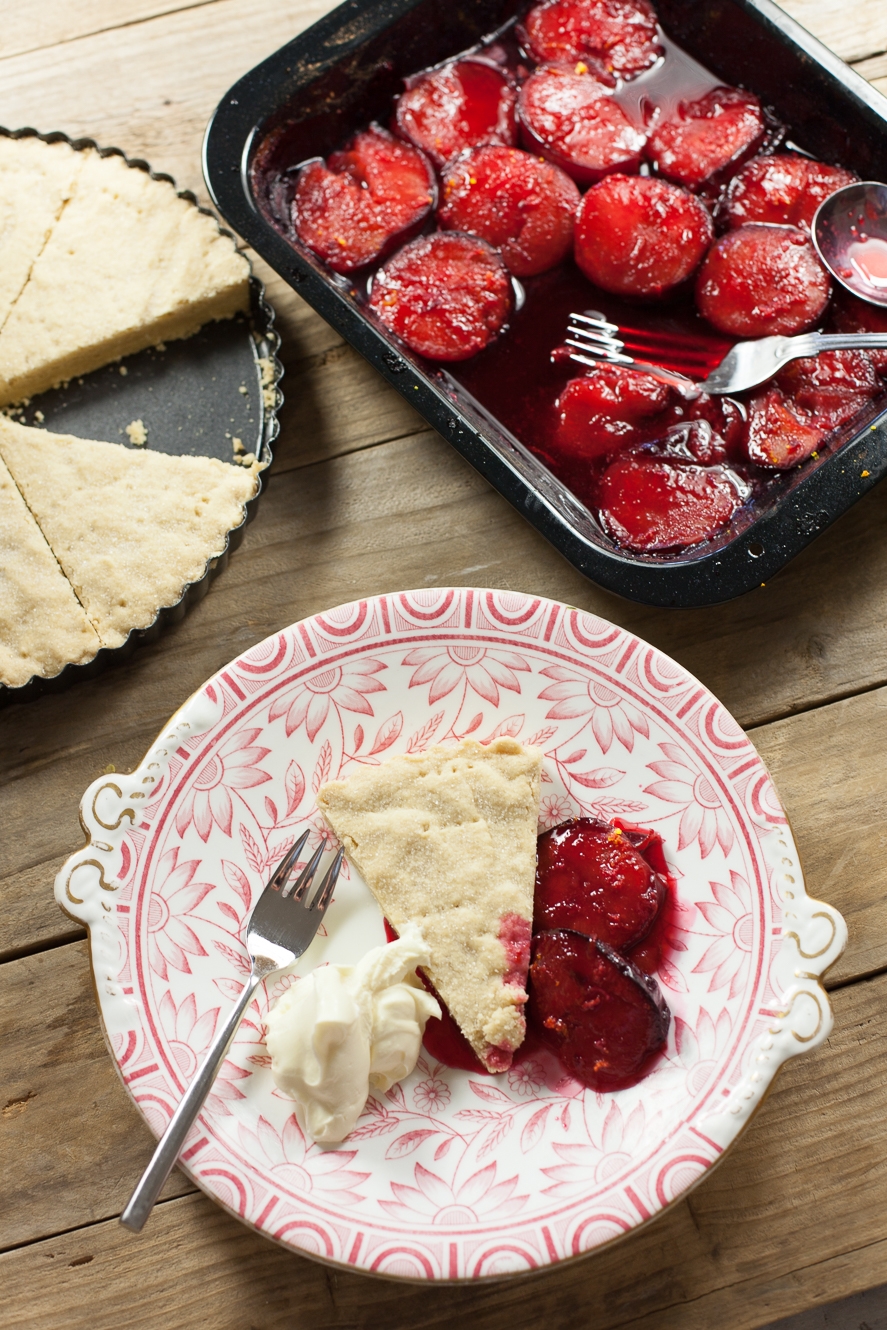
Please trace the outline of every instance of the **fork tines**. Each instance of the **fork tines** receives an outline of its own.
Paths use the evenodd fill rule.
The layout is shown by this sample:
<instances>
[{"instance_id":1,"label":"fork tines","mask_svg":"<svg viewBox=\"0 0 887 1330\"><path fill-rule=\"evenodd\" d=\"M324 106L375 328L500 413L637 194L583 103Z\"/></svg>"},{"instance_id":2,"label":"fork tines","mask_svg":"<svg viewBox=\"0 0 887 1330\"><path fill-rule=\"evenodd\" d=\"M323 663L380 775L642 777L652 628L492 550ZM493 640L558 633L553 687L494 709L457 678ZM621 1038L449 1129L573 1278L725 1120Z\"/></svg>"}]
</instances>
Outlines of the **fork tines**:
<instances>
[{"instance_id":1,"label":"fork tines","mask_svg":"<svg viewBox=\"0 0 887 1330\"><path fill-rule=\"evenodd\" d=\"M304 832L282 859L267 886L280 893L282 897L304 903L307 909L325 911L339 877L345 852L339 849L312 901L309 906L306 898L315 877L325 849L325 842L322 840L292 886L288 886L290 877L310 834L310 829Z\"/></svg>"},{"instance_id":2,"label":"fork tines","mask_svg":"<svg viewBox=\"0 0 887 1330\"><path fill-rule=\"evenodd\" d=\"M602 360L618 363L628 359L624 354L624 344L618 336L619 329L595 311L584 314L571 314L566 344L593 357L595 361ZM582 357L574 356L573 359L582 360Z\"/></svg>"},{"instance_id":3,"label":"fork tines","mask_svg":"<svg viewBox=\"0 0 887 1330\"><path fill-rule=\"evenodd\" d=\"M309 909L324 912L332 896L344 859L344 850L340 847L319 888Z\"/></svg>"}]
</instances>

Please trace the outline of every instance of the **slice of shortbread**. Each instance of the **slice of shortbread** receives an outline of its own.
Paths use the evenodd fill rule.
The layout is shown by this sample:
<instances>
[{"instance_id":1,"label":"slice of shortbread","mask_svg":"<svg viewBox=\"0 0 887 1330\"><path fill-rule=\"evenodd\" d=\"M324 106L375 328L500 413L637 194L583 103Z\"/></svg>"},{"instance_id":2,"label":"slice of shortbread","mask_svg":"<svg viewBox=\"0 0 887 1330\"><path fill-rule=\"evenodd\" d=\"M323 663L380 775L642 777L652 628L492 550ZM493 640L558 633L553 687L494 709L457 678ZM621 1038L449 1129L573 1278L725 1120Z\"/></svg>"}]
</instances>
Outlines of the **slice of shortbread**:
<instances>
[{"instance_id":1,"label":"slice of shortbread","mask_svg":"<svg viewBox=\"0 0 887 1330\"><path fill-rule=\"evenodd\" d=\"M223 551L229 531L243 521L245 503L255 494L257 466L246 468L203 457L174 456L32 429L0 416L0 453L104 646L120 646L132 630L150 625L160 608L179 602L185 585L202 577L209 559Z\"/></svg>"},{"instance_id":2,"label":"slice of shortbread","mask_svg":"<svg viewBox=\"0 0 887 1330\"><path fill-rule=\"evenodd\" d=\"M83 663L93 658L102 645L4 463L0 459L0 682L14 688L23 685L33 676L54 677L67 663Z\"/></svg>"},{"instance_id":3,"label":"slice of shortbread","mask_svg":"<svg viewBox=\"0 0 887 1330\"><path fill-rule=\"evenodd\" d=\"M64 142L49 144L31 136L16 139L0 135L0 297L0 330L4 326L15 303L25 286L34 264L42 251L63 208L70 196L83 161L83 155L75 152Z\"/></svg>"},{"instance_id":4,"label":"slice of shortbread","mask_svg":"<svg viewBox=\"0 0 887 1330\"><path fill-rule=\"evenodd\" d=\"M116 156L65 148L71 157L81 159L70 199L63 206L0 333L0 405L18 401L126 355L167 340L188 336L210 320L227 317L248 307L248 263L229 237L221 235L214 219L178 196L171 183L155 179ZM14 206L28 209L28 199L19 197Z\"/></svg>"},{"instance_id":5,"label":"slice of shortbread","mask_svg":"<svg viewBox=\"0 0 887 1330\"><path fill-rule=\"evenodd\" d=\"M375 767L363 767L345 780L320 786L318 806L376 898L387 919L398 933L408 922L416 923L432 953L426 973L481 1061L491 1071L506 1070L525 1033L524 1007L532 925L541 752L501 737L486 745L465 739L456 747L436 746L419 755L394 757Z\"/></svg>"}]
</instances>

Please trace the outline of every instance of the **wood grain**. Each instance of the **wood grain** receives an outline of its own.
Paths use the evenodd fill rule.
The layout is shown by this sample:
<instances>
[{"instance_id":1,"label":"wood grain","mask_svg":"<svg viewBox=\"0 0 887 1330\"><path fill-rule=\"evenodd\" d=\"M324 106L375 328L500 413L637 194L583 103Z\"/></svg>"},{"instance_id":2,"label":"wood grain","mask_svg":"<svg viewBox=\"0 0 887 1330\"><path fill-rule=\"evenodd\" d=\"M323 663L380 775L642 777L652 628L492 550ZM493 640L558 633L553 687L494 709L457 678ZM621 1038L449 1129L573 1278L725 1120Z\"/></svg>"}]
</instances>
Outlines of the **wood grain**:
<instances>
[{"instance_id":1,"label":"wood grain","mask_svg":"<svg viewBox=\"0 0 887 1330\"><path fill-rule=\"evenodd\" d=\"M185 7L181 2L157 0L116 0L113 8L102 0L78 0L76 5L67 0L43 0L39 5L16 4L5 7L0 32L0 60L16 54L30 52L160 16ZM189 0L189 7L213 2L213 0Z\"/></svg>"},{"instance_id":2,"label":"wood grain","mask_svg":"<svg viewBox=\"0 0 887 1330\"><path fill-rule=\"evenodd\" d=\"M100 1030L86 945L83 941L0 966L0 1175L3 1179L3 1203L0 1207L0 1249L118 1214L151 1153L150 1135L120 1083ZM195 1189L178 1171L166 1182L165 1195L179 1195Z\"/></svg>"},{"instance_id":3,"label":"wood grain","mask_svg":"<svg viewBox=\"0 0 887 1330\"><path fill-rule=\"evenodd\" d=\"M883 738L887 729L887 689L882 689L752 731L750 736L769 767L787 811L796 837L809 895L834 903L847 920L849 935L848 949L827 977L829 987L887 967L887 757Z\"/></svg>"},{"instance_id":4,"label":"wood grain","mask_svg":"<svg viewBox=\"0 0 887 1330\"><path fill-rule=\"evenodd\" d=\"M781 0L781 7L844 60L854 62L887 49L887 10L881 0L855 0L851 5L844 0Z\"/></svg>"},{"instance_id":5,"label":"wood grain","mask_svg":"<svg viewBox=\"0 0 887 1330\"><path fill-rule=\"evenodd\" d=\"M0 1257L0 1278L5 1294L0 1326L14 1326L24 1307L41 1309L34 1326L119 1327L150 1324L170 1330L202 1324L200 1308L210 1306L218 1329L329 1326L378 1328L448 1326L469 1310L475 1330L500 1330L518 1324L531 1295L534 1325L571 1330L578 1324L601 1330L706 1330L719 1322L735 1330L752 1330L774 1315L815 1304L828 1280L827 1296L835 1299L887 1276L887 1090L880 1072L887 1049L882 1013L887 995L887 977L854 985L835 994L836 1029L826 1046L789 1064L753 1123L723 1163L685 1200L614 1248L531 1279L469 1289L419 1288L323 1269L265 1243L199 1196L162 1205L140 1238L107 1224L56 1237L75 1204L84 1218L110 1214L129 1188L147 1141L97 1041L82 946L76 945L10 967L29 967L46 1004L50 1032L42 1035L37 1005L23 1008L19 1049L31 1049L32 1075L17 1084L40 1087L13 1121L22 1123L10 1138L5 1117L0 1132L7 1160L25 1158L29 1166L28 1211L51 1219L49 1200L63 1206L43 1242ZM34 1221L10 1204L4 1236L34 1234ZM62 1068L68 1074L63 1093L53 1093L40 1114L43 1085ZM821 1260L829 1263L826 1275L810 1283L807 1272ZM51 1157L45 1172L38 1170L41 1150ZM121 1292L139 1289L138 1304Z\"/></svg>"},{"instance_id":6,"label":"wood grain","mask_svg":"<svg viewBox=\"0 0 887 1330\"><path fill-rule=\"evenodd\" d=\"M862 76L870 81L878 90L887 95L887 50L879 54L857 63L854 67Z\"/></svg>"},{"instance_id":7,"label":"wood grain","mask_svg":"<svg viewBox=\"0 0 887 1330\"><path fill-rule=\"evenodd\" d=\"M31 124L41 130L63 129L72 136L85 135L122 148L130 155L146 157L156 169L170 172L182 188L190 188L205 198L199 148L209 116L228 87L245 72L334 7L328 0L217 0L213 5L182 8L130 26L117 27L3 61L0 83L0 123L10 128Z\"/></svg>"}]
</instances>

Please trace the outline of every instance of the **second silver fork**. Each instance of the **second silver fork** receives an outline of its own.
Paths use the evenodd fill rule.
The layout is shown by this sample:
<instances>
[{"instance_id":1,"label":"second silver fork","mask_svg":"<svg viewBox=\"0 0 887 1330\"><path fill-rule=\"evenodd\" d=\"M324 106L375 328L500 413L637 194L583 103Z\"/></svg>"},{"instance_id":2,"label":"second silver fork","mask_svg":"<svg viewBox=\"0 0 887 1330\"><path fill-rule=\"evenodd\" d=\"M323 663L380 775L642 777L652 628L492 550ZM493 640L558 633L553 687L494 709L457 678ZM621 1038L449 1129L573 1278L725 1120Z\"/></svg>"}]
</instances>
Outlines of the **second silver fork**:
<instances>
[{"instance_id":1,"label":"second silver fork","mask_svg":"<svg viewBox=\"0 0 887 1330\"><path fill-rule=\"evenodd\" d=\"M887 333L857 333L827 334L812 332L793 336L774 336L736 343L717 367L698 383L661 366L637 360L628 354L618 326L611 323L599 312L571 314L566 343L573 348L570 359L587 366L596 367L602 362L618 364L625 368L647 374L675 388L686 398L693 398L704 392L715 396L736 393L762 385L792 360L817 355L827 350L872 349L887 349Z\"/></svg>"},{"instance_id":2,"label":"second silver fork","mask_svg":"<svg viewBox=\"0 0 887 1330\"><path fill-rule=\"evenodd\" d=\"M308 895L323 853L323 841L303 869L290 893L285 890L310 832L306 831L287 853L267 883L246 924L246 945L251 961L251 973L231 1013L216 1036L174 1114L120 1219L123 1225L138 1233L143 1227L199 1113L224 1060L242 1018L259 984L273 973L293 963L305 952L315 935L329 903L341 869L344 852L340 849L309 905Z\"/></svg>"}]
</instances>

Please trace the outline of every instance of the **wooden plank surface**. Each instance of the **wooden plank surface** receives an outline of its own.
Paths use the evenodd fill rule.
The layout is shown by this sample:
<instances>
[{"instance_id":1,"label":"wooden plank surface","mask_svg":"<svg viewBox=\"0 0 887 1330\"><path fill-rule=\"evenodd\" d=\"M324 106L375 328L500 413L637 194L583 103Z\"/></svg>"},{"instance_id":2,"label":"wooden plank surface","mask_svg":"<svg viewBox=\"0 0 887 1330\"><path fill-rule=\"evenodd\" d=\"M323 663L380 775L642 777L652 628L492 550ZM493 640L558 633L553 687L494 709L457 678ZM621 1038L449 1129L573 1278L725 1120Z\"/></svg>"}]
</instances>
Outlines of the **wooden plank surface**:
<instances>
[{"instance_id":1,"label":"wooden plank surface","mask_svg":"<svg viewBox=\"0 0 887 1330\"><path fill-rule=\"evenodd\" d=\"M887 975L843 988L834 995L836 1030L825 1046L788 1064L747 1132L703 1185L658 1220L605 1251L534 1278L474 1289L418 1288L339 1271L335 1274L257 1238L200 1196L161 1205L142 1238L108 1222L0 1255L0 1284L6 1295L0 1326L15 1326L12 1309L37 1305L43 1317L28 1324L100 1330L146 1323L173 1330L201 1325L200 1307L211 1306L217 1330L335 1327L447 1327L468 1310L476 1330L531 1324L521 1319L528 1295L533 1297L533 1325L572 1330L578 1325L605 1330L706 1330L720 1322L731 1330L752 1330L771 1317L816 1303L805 1274L820 1261L841 1262L841 1282L831 1292L851 1293L887 1277L887 1090L881 1071L887 1051L887 1031L881 1018L887 997ZM82 944L41 956L46 972L38 975L34 957L5 968L26 968L45 1003L22 1010L18 1047L8 1053L0 1040L0 1071L16 1078L19 1111L8 1157L24 1159L29 1181L9 1196L3 1234L8 1247L36 1237L32 1214L60 1206L56 1232L75 1210L91 1220L116 1212L151 1145L147 1128L133 1130L135 1113L102 1054L89 997L80 993L85 970ZM67 1072L63 1095L46 1093L59 1069ZM128 1306L123 1290L139 1290L138 1306ZM18 1060L30 1049L30 1078ZM44 1170L34 1165L43 1150L49 1158Z\"/></svg>"},{"instance_id":2,"label":"wooden plank surface","mask_svg":"<svg viewBox=\"0 0 887 1330\"><path fill-rule=\"evenodd\" d=\"M859 61L874 53L887 50L887 9L882 0L853 0L852 4L844 0L782 0L781 7L843 59L852 63Z\"/></svg>"},{"instance_id":3,"label":"wooden plank surface","mask_svg":"<svg viewBox=\"0 0 887 1330\"><path fill-rule=\"evenodd\" d=\"M583 580L277 277L257 265L279 314L287 398L271 487L228 570L184 623L102 679L0 714L0 1196L0 1326L202 1328L209 1308L219 1329L447 1327L467 1315L480 1330L500 1330L532 1322L597 1330L743 1330L887 1280L887 1121L883 1075L887 950L884 721L887 708L887 486L873 492L765 588L730 605L676 613L634 606ZM84 786L109 767L132 769L175 706L227 660L286 623L348 599L402 587L446 584L512 587L565 600L617 621L681 660L734 710L770 766L792 821L811 893L834 901L850 921L850 947L831 977L838 1024L829 1045L789 1066L736 1151L689 1198L618 1247L532 1280L468 1289L420 1289L324 1269L257 1238L173 1174L150 1228L138 1239L113 1219L150 1149L150 1138L116 1076L99 1029L81 930L58 912L50 895L54 870L81 840L76 805ZM326 0L112 0L48 1L38 9L0 0L0 123L85 134L147 159L205 198L198 157L202 132L213 105L239 75L330 8ZM785 0L785 9L887 91L887 4L882 0Z\"/></svg>"}]
</instances>

